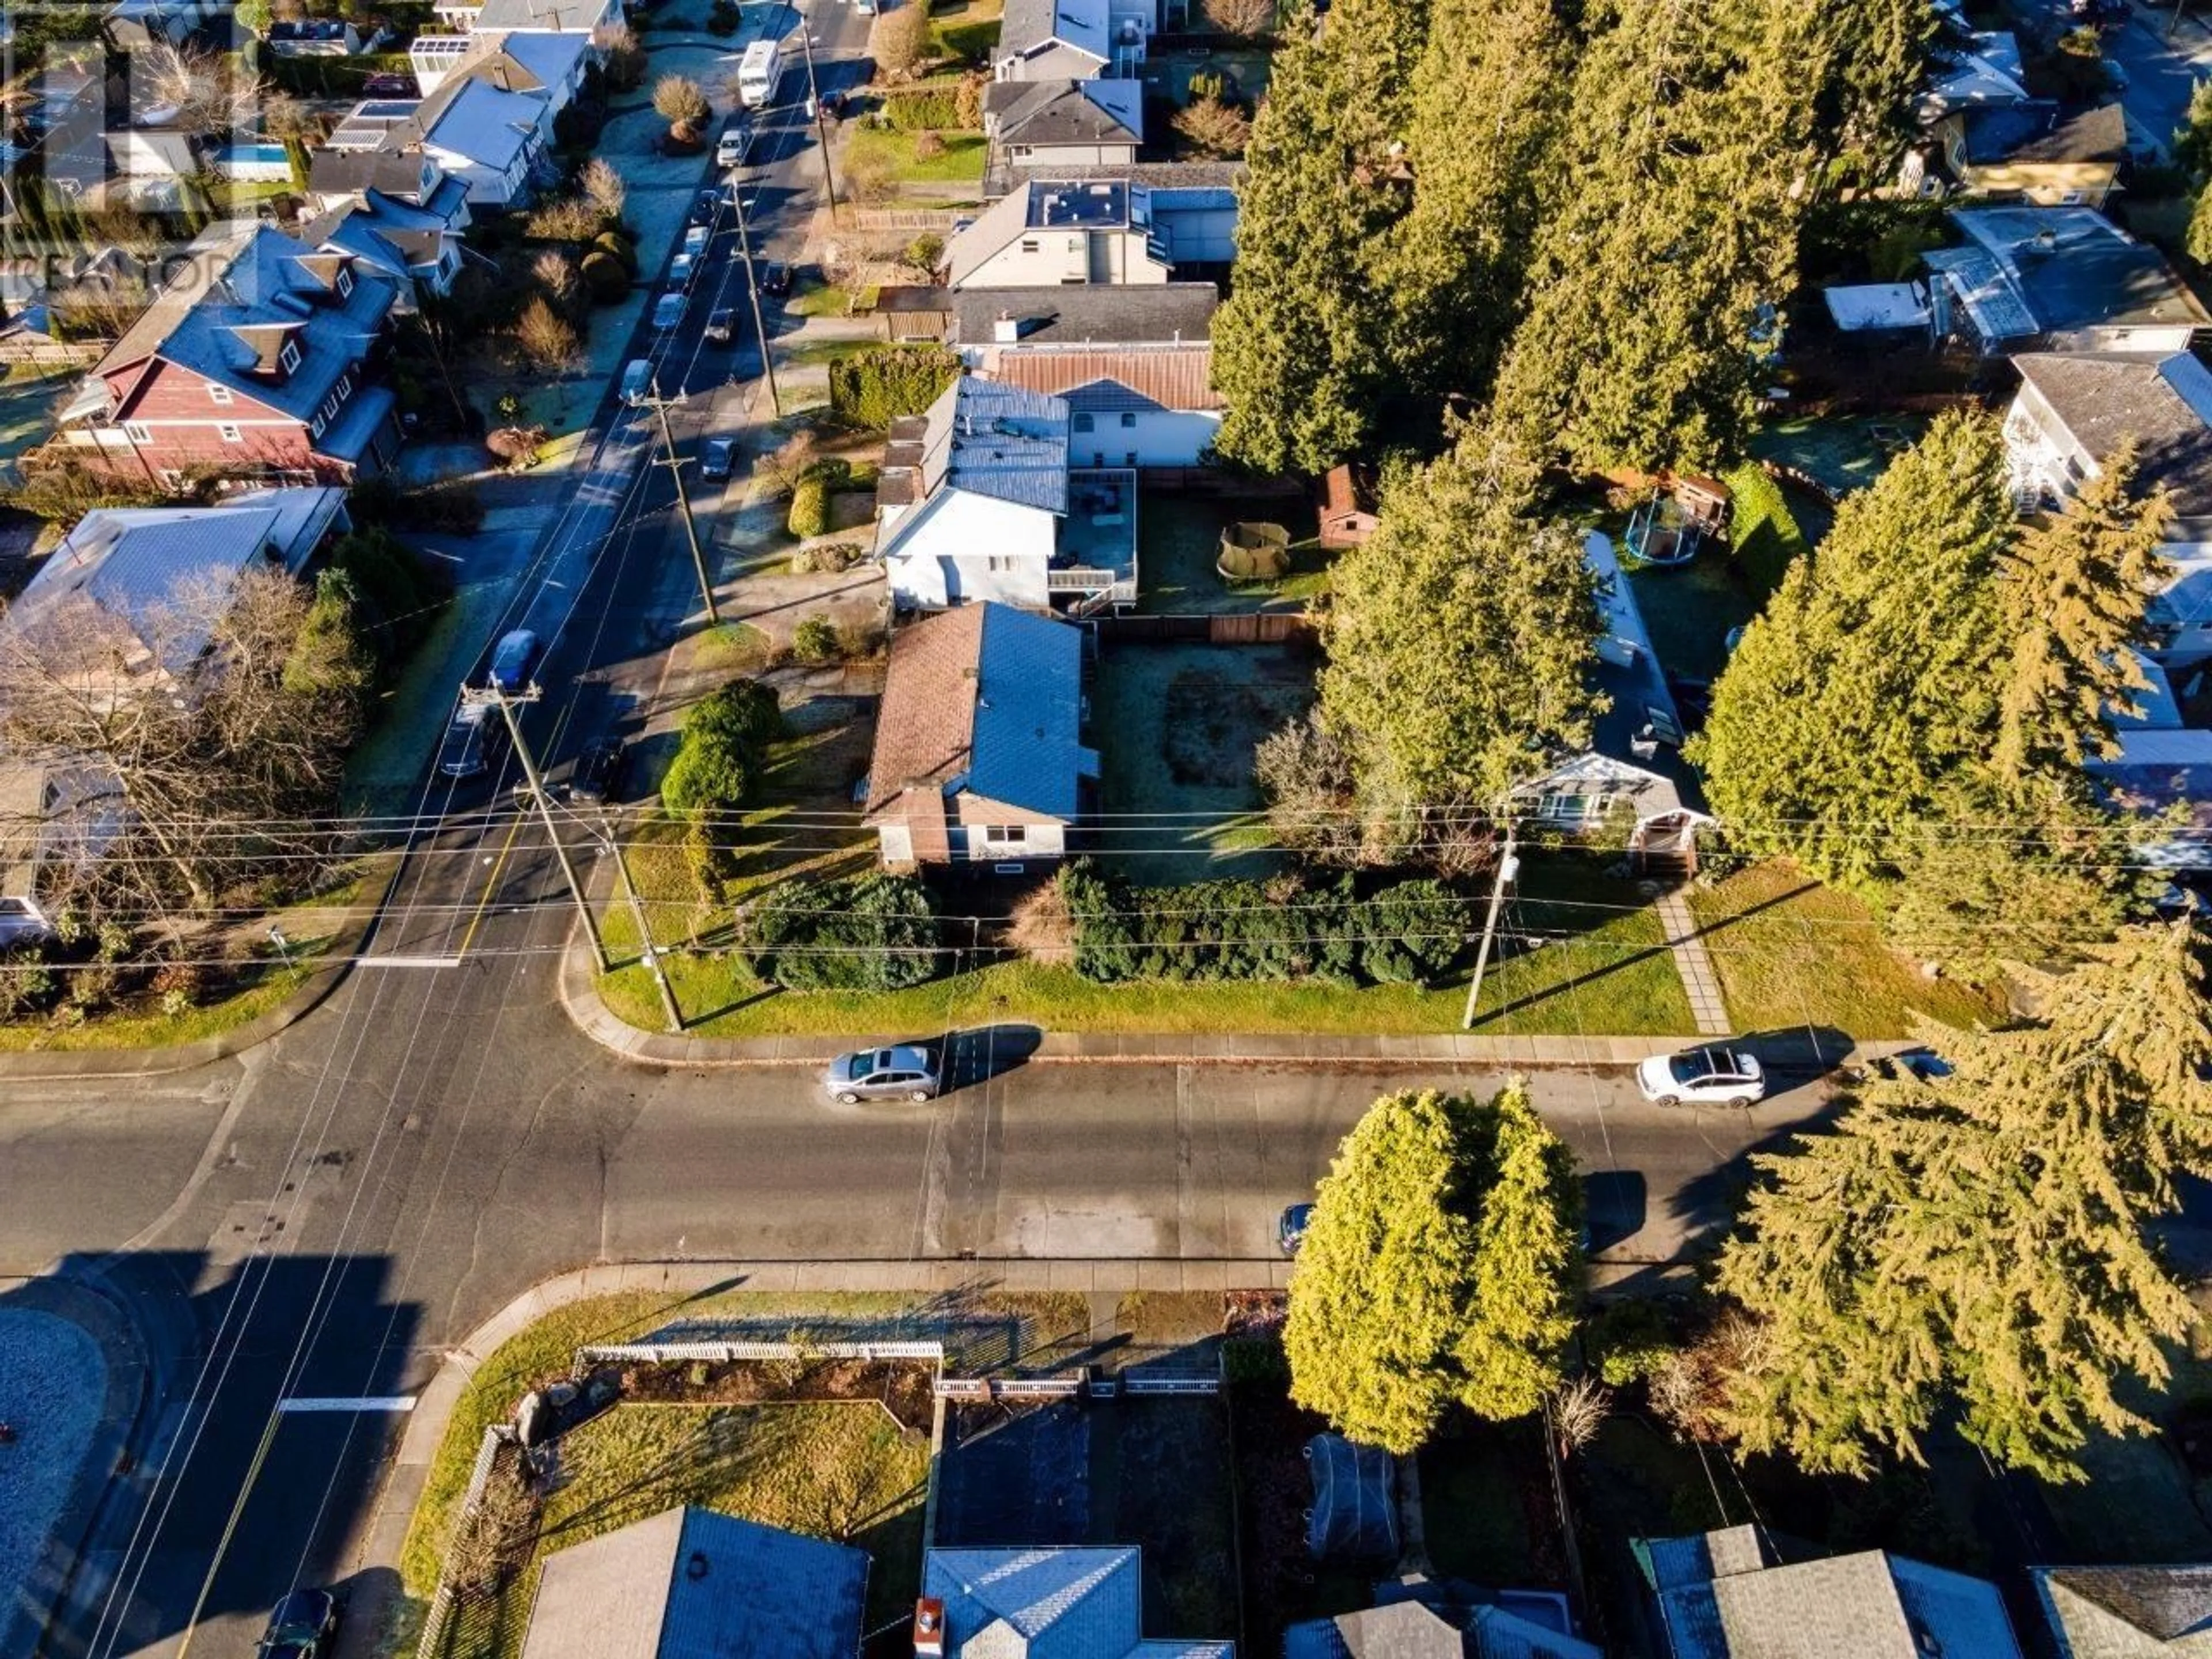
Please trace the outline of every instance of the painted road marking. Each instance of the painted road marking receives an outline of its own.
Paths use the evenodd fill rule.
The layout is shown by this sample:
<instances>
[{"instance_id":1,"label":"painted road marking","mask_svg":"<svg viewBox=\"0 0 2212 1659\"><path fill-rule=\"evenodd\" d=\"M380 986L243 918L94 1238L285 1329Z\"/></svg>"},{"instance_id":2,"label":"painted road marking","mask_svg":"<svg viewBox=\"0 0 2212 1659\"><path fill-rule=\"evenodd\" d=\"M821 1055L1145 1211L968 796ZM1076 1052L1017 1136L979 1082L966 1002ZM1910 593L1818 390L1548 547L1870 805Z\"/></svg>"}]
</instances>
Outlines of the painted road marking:
<instances>
[{"instance_id":1,"label":"painted road marking","mask_svg":"<svg viewBox=\"0 0 2212 1659\"><path fill-rule=\"evenodd\" d=\"M292 1397L278 1401L276 1409L279 1413L410 1413L416 1402L416 1395L397 1396L330 1397Z\"/></svg>"}]
</instances>

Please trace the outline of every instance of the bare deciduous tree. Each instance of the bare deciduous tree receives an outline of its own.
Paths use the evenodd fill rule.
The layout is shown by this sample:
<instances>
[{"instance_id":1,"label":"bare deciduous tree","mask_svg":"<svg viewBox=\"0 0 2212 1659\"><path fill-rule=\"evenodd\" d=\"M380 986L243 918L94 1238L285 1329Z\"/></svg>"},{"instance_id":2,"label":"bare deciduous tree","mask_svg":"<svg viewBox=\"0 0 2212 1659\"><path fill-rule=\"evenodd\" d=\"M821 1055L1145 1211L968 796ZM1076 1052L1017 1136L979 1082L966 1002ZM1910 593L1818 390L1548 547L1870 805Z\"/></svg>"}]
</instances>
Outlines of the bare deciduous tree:
<instances>
[{"instance_id":1,"label":"bare deciduous tree","mask_svg":"<svg viewBox=\"0 0 2212 1659\"><path fill-rule=\"evenodd\" d=\"M678 75L665 75L655 83L652 97L653 109L670 123L672 129L689 128L696 130L708 119L712 109L707 94L696 81Z\"/></svg>"},{"instance_id":2,"label":"bare deciduous tree","mask_svg":"<svg viewBox=\"0 0 2212 1659\"><path fill-rule=\"evenodd\" d=\"M789 495L817 460L816 435L811 428L801 428L772 451L762 454L756 462L757 473L772 483L779 494Z\"/></svg>"},{"instance_id":3,"label":"bare deciduous tree","mask_svg":"<svg viewBox=\"0 0 2212 1659\"><path fill-rule=\"evenodd\" d=\"M132 613L107 610L81 592L40 605L0 634L0 746L21 763L70 781L53 826L65 838L75 831L83 854L58 872L88 912L169 915L211 911L224 891L276 867L301 874L305 858L334 857L335 850L303 820L331 811L347 747L359 730L360 704L312 675L286 672L311 611L308 590L278 569L257 566L227 581L211 575L179 583L164 600Z\"/></svg>"},{"instance_id":4,"label":"bare deciduous tree","mask_svg":"<svg viewBox=\"0 0 2212 1659\"><path fill-rule=\"evenodd\" d=\"M574 326L542 297L534 298L523 308L513 331L518 345L534 365L550 373L562 373L573 367L580 354L580 342Z\"/></svg>"},{"instance_id":5,"label":"bare deciduous tree","mask_svg":"<svg viewBox=\"0 0 2212 1659\"><path fill-rule=\"evenodd\" d=\"M1570 1456L1592 1442L1610 1414L1612 1392L1593 1376L1584 1374L1573 1378L1556 1393L1550 1402L1553 1427L1562 1457Z\"/></svg>"},{"instance_id":6,"label":"bare deciduous tree","mask_svg":"<svg viewBox=\"0 0 2212 1659\"><path fill-rule=\"evenodd\" d=\"M1218 32L1246 38L1260 37L1273 33L1278 21L1278 0L1200 0L1200 13L1207 27Z\"/></svg>"},{"instance_id":7,"label":"bare deciduous tree","mask_svg":"<svg viewBox=\"0 0 2212 1659\"><path fill-rule=\"evenodd\" d=\"M578 265L573 257L556 248L541 251L532 262L531 275L556 311L564 315L572 313L580 301L581 281Z\"/></svg>"},{"instance_id":8,"label":"bare deciduous tree","mask_svg":"<svg viewBox=\"0 0 2212 1659\"><path fill-rule=\"evenodd\" d=\"M902 80L914 73L931 48L931 33L927 6L918 0L908 0L878 17L872 34L871 49L879 72L886 80Z\"/></svg>"},{"instance_id":9,"label":"bare deciduous tree","mask_svg":"<svg viewBox=\"0 0 2212 1659\"><path fill-rule=\"evenodd\" d=\"M617 92L632 90L642 84L647 66L647 57L634 32L626 22L613 25L604 32L605 75L609 89Z\"/></svg>"},{"instance_id":10,"label":"bare deciduous tree","mask_svg":"<svg viewBox=\"0 0 2212 1659\"><path fill-rule=\"evenodd\" d=\"M269 90L259 78L246 74L235 58L195 46L179 46L161 40L131 58L132 71L158 105L177 110L170 124L175 129L196 134L225 133L250 126L261 112Z\"/></svg>"},{"instance_id":11,"label":"bare deciduous tree","mask_svg":"<svg viewBox=\"0 0 2212 1659\"><path fill-rule=\"evenodd\" d=\"M594 157L582 168L578 182L584 197L610 222L619 222L625 210L627 196L626 184L619 173L604 158Z\"/></svg>"},{"instance_id":12,"label":"bare deciduous tree","mask_svg":"<svg viewBox=\"0 0 2212 1659\"><path fill-rule=\"evenodd\" d=\"M1250 137L1250 121L1240 108L1217 98L1203 98L1176 111L1170 124L1188 147L1204 155L1224 159L1242 157Z\"/></svg>"}]
</instances>

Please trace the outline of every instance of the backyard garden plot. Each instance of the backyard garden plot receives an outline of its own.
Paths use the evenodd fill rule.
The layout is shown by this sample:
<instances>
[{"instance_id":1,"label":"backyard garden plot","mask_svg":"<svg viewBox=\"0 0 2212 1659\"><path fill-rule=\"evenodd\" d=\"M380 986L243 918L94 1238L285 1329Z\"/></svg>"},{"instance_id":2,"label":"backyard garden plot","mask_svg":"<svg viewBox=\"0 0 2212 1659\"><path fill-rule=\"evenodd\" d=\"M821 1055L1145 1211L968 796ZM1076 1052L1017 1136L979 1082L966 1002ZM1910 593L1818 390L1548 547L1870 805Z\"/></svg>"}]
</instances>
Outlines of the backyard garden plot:
<instances>
[{"instance_id":1,"label":"backyard garden plot","mask_svg":"<svg viewBox=\"0 0 2212 1659\"><path fill-rule=\"evenodd\" d=\"M1115 642L1102 650L1092 723L1102 753L1103 821L1098 850L1116 873L1143 884L1262 875L1279 866L1252 769L1259 744L1312 705L1314 663L1310 651L1291 645L1239 647Z\"/></svg>"},{"instance_id":2,"label":"backyard garden plot","mask_svg":"<svg viewBox=\"0 0 2212 1659\"><path fill-rule=\"evenodd\" d=\"M1252 498L1167 495L1147 491L1139 519L1139 611L1154 614L1198 614L1300 610L1328 587L1329 568L1336 556L1318 546L1318 519L1311 503L1296 496ZM1231 582L1216 568L1224 529L1241 520L1275 524L1289 534L1291 566L1287 575L1274 580Z\"/></svg>"}]
</instances>

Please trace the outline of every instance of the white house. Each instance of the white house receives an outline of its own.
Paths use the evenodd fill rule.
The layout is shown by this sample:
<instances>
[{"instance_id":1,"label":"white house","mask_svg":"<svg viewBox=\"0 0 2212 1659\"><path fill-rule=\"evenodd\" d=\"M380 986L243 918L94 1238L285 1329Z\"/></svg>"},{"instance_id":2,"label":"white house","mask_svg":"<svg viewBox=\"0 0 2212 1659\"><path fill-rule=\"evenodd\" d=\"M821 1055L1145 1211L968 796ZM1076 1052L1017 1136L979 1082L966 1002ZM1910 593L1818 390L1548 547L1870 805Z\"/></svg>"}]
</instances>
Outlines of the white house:
<instances>
[{"instance_id":1,"label":"white house","mask_svg":"<svg viewBox=\"0 0 2212 1659\"><path fill-rule=\"evenodd\" d=\"M983 107L984 129L995 160L1010 167L1128 167L1134 164L1144 137L1144 82L1133 79L1087 79L998 81L986 89Z\"/></svg>"},{"instance_id":2,"label":"white house","mask_svg":"<svg viewBox=\"0 0 2212 1659\"><path fill-rule=\"evenodd\" d=\"M1032 289L1079 284L1162 285L1176 279L1178 266L1226 264L1233 258L1237 210L1234 187L1215 183L1163 186L1121 176L1074 179L1025 179L951 239L944 256L947 285L952 289Z\"/></svg>"},{"instance_id":3,"label":"white house","mask_svg":"<svg viewBox=\"0 0 2212 1659\"><path fill-rule=\"evenodd\" d=\"M1211 383L1212 347L1204 338L1180 345L1132 345L1099 348L1001 347L987 352L986 375L1004 383L1065 398L1070 409L1070 463L1093 467L1160 468L1195 466L1217 436L1226 404Z\"/></svg>"},{"instance_id":4,"label":"white house","mask_svg":"<svg viewBox=\"0 0 2212 1659\"><path fill-rule=\"evenodd\" d=\"M266 43L272 54L289 57L357 55L364 49L362 40L354 25L339 18L302 18L273 21L267 28Z\"/></svg>"},{"instance_id":5,"label":"white house","mask_svg":"<svg viewBox=\"0 0 2212 1659\"><path fill-rule=\"evenodd\" d=\"M1516 791L1517 808L1536 823L1569 832L1592 833L1620 822L1627 830L1627 853L1632 866L1656 873L1689 874L1695 870L1697 832L1713 820L1705 812L1698 779L1680 757L1684 732L1659 661L1609 538L1594 531L1584 538L1585 560L1599 577L1607 634L1597 645L1597 678L1611 705L1598 719L1589 749L1559 757L1552 768Z\"/></svg>"},{"instance_id":6,"label":"white house","mask_svg":"<svg viewBox=\"0 0 2212 1659\"><path fill-rule=\"evenodd\" d=\"M1924 257L1932 272L1929 290L1936 337L1955 336L1988 352L2036 349L2147 353L2162 356L2187 349L2197 332L2212 323L2212 317L2158 250L2139 242L2091 208L2016 205L1954 210L1948 216L1967 240L1964 246L1929 251Z\"/></svg>"},{"instance_id":7,"label":"white house","mask_svg":"<svg viewBox=\"0 0 2212 1659\"><path fill-rule=\"evenodd\" d=\"M1082 744L1082 636L1071 623L985 602L932 615L897 630L893 639L868 777L866 819L878 830L881 860L887 867L1015 863L1060 858L1098 773L1098 757Z\"/></svg>"},{"instance_id":8,"label":"white house","mask_svg":"<svg viewBox=\"0 0 2212 1659\"><path fill-rule=\"evenodd\" d=\"M998 81L1088 79L1108 72L1116 64L1115 32L1111 13L1113 0L1011 0L1005 9L1000 40L993 57L994 76ZM1141 58L1144 31L1139 30L1133 62Z\"/></svg>"},{"instance_id":9,"label":"white house","mask_svg":"<svg viewBox=\"0 0 2212 1659\"><path fill-rule=\"evenodd\" d=\"M550 118L544 94L504 91L488 82L464 76L454 79L423 101L411 121L392 129L385 140L386 149L417 150L449 174L464 181L471 204L495 207L509 205L528 196L532 170L544 152Z\"/></svg>"},{"instance_id":10,"label":"white house","mask_svg":"<svg viewBox=\"0 0 2212 1659\"><path fill-rule=\"evenodd\" d=\"M553 126L556 118L574 100L595 52L588 37L574 33L514 33L501 38L454 37L463 50L453 56L410 48L418 82L426 95L435 94L453 76L466 76L486 82L502 91L539 95L544 101L538 117L540 141L550 147L554 142Z\"/></svg>"},{"instance_id":11,"label":"white house","mask_svg":"<svg viewBox=\"0 0 2212 1659\"><path fill-rule=\"evenodd\" d=\"M1071 409L1065 399L963 374L920 416L903 417L893 425L879 479L877 554L896 605L932 611L988 599L1041 611L1063 603L1080 611L1135 602L1137 577L1135 477L1127 468L1073 469L1070 463Z\"/></svg>"}]
</instances>

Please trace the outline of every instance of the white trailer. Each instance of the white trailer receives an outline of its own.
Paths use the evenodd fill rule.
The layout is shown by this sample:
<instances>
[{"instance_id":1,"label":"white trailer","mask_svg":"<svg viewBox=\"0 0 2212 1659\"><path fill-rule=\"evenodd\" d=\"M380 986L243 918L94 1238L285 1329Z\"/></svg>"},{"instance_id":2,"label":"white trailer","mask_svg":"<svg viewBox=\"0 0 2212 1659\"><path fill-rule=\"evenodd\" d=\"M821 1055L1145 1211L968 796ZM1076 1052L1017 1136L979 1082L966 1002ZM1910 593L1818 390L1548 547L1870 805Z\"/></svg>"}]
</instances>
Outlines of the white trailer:
<instances>
[{"instance_id":1,"label":"white trailer","mask_svg":"<svg viewBox=\"0 0 2212 1659\"><path fill-rule=\"evenodd\" d=\"M780 41L757 40L746 48L737 76L740 102L748 109L758 109L771 106L783 69L782 52Z\"/></svg>"}]
</instances>

